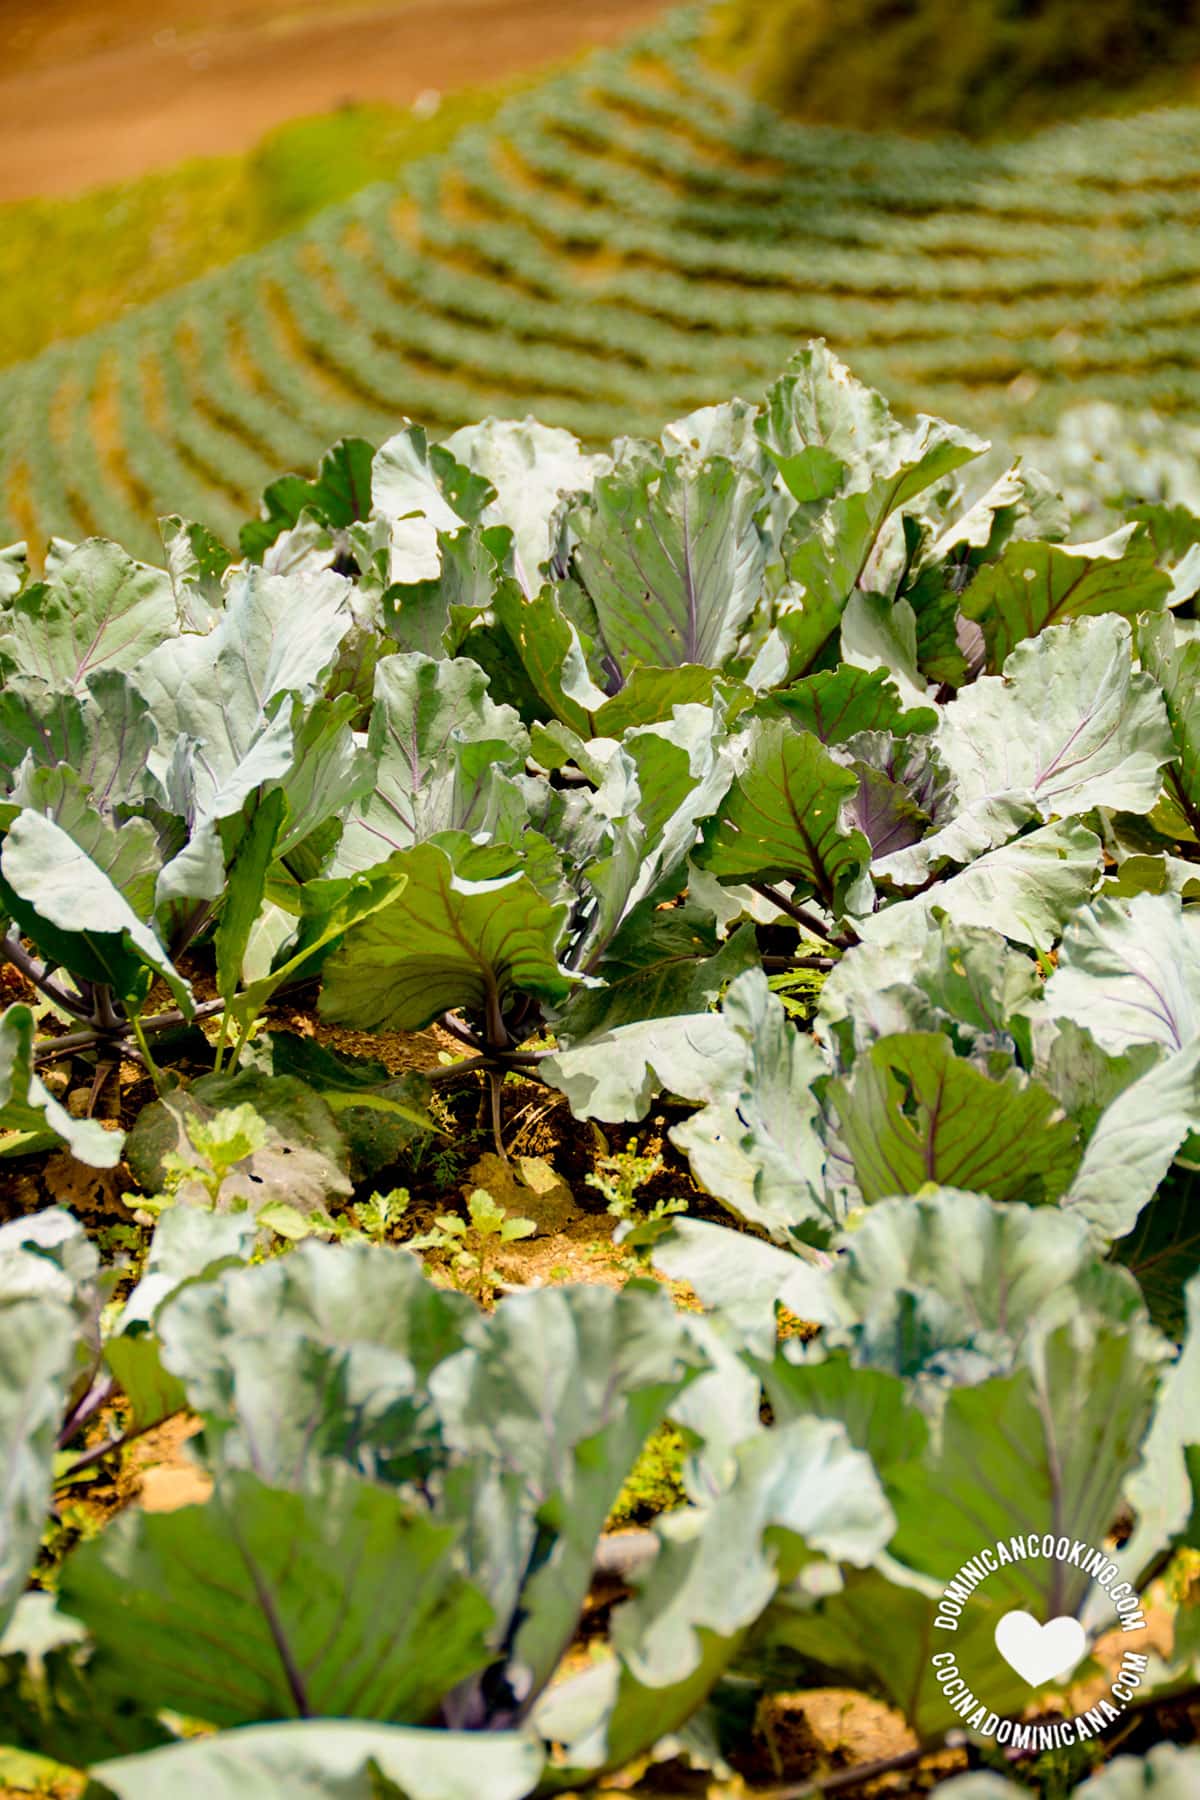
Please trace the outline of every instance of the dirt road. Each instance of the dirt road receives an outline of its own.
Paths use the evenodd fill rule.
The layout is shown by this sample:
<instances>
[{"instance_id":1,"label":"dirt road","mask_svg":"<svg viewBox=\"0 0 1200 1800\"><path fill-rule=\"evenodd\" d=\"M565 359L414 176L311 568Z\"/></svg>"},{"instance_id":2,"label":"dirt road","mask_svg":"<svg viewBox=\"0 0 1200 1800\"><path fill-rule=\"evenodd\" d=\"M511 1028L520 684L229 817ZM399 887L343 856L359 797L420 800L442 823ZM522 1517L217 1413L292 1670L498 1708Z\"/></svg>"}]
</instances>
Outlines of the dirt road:
<instances>
[{"instance_id":1,"label":"dirt road","mask_svg":"<svg viewBox=\"0 0 1200 1800\"><path fill-rule=\"evenodd\" d=\"M68 192L129 178L192 156L243 151L276 124L355 100L407 104L425 90L451 91L553 63L589 45L611 42L649 23L667 0L394 0L392 5L364 4L361 0L14 0L0 0L0 200Z\"/></svg>"}]
</instances>

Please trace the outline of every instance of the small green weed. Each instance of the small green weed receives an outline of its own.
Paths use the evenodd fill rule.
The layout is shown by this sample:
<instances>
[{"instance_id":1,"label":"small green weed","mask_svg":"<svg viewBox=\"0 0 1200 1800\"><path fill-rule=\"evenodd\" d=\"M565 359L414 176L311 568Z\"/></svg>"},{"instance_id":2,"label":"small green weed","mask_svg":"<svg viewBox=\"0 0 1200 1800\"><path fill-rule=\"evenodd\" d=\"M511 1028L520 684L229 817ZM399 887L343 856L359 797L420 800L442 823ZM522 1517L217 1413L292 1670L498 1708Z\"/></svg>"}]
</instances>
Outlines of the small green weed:
<instances>
[{"instance_id":1,"label":"small green weed","mask_svg":"<svg viewBox=\"0 0 1200 1800\"><path fill-rule=\"evenodd\" d=\"M196 1182L206 1195L211 1209L215 1209L224 1181L237 1165L267 1145L269 1133L266 1123L250 1104L245 1103L218 1111L209 1121L191 1117L185 1124L188 1151L168 1151L163 1158L163 1181L160 1193L154 1196L125 1195L127 1205L155 1216L174 1202L185 1182Z\"/></svg>"},{"instance_id":2,"label":"small green weed","mask_svg":"<svg viewBox=\"0 0 1200 1800\"><path fill-rule=\"evenodd\" d=\"M779 998L788 1017L804 1024L813 1016L826 976L822 971L799 969L768 976L768 986Z\"/></svg>"},{"instance_id":3,"label":"small green weed","mask_svg":"<svg viewBox=\"0 0 1200 1800\"><path fill-rule=\"evenodd\" d=\"M533 1235L537 1228L535 1221L510 1215L484 1188L474 1190L468 1201L469 1222L454 1214L439 1215L432 1230L406 1240L409 1249L435 1249L449 1254L460 1286L473 1294L480 1304L488 1304L494 1297L495 1283L492 1270L496 1254L503 1245Z\"/></svg>"},{"instance_id":4,"label":"small green weed","mask_svg":"<svg viewBox=\"0 0 1200 1800\"><path fill-rule=\"evenodd\" d=\"M382 1196L377 1190L365 1201L357 1202L350 1210L362 1234L370 1243L378 1245L385 1243L390 1232L407 1210L410 1201L409 1190L405 1187L399 1187Z\"/></svg>"},{"instance_id":5,"label":"small green weed","mask_svg":"<svg viewBox=\"0 0 1200 1800\"><path fill-rule=\"evenodd\" d=\"M639 1155L636 1137L630 1137L625 1149L597 1159L596 1170L587 1174L586 1182L601 1192L608 1201L607 1212L622 1222L638 1221L655 1222L667 1216L686 1211L686 1201L679 1197L659 1198L648 1211L639 1209L636 1198L638 1190L653 1180L666 1166L657 1150Z\"/></svg>"}]
</instances>

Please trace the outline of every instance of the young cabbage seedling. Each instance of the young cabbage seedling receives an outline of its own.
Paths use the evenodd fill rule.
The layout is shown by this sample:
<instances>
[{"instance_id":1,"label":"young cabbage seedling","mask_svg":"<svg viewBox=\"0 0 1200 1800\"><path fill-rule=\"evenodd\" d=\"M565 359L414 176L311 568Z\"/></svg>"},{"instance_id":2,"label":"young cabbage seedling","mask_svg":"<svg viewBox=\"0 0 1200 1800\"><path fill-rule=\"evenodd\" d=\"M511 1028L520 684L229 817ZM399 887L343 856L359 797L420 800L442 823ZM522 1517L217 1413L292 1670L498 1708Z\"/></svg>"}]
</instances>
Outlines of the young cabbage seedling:
<instances>
[{"instance_id":1,"label":"young cabbage seedling","mask_svg":"<svg viewBox=\"0 0 1200 1800\"><path fill-rule=\"evenodd\" d=\"M227 1176L243 1161L266 1145L269 1133L266 1123L250 1104L244 1103L218 1112L209 1120L190 1118L185 1125L188 1151L168 1151L163 1157L163 1188L155 1197L130 1196L130 1202L140 1210L156 1213L172 1203L185 1182L197 1182L214 1210Z\"/></svg>"},{"instance_id":2,"label":"young cabbage seedling","mask_svg":"<svg viewBox=\"0 0 1200 1800\"><path fill-rule=\"evenodd\" d=\"M457 1215L446 1214L436 1217L434 1229L407 1240L409 1249L434 1249L450 1253L462 1286L483 1305L493 1299L495 1284L492 1267L496 1253L504 1244L534 1235L538 1226L531 1219L509 1216L501 1205L485 1190L481 1188L473 1191L468 1201L469 1223Z\"/></svg>"}]
</instances>

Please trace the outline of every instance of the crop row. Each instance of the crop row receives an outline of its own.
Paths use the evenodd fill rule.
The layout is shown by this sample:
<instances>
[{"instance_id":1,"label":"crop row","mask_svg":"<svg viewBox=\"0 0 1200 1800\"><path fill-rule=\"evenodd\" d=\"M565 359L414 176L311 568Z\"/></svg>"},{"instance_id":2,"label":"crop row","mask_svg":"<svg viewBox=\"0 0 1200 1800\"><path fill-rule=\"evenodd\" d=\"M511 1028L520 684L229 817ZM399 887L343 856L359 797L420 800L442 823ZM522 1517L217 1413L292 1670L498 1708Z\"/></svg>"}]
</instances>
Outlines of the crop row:
<instances>
[{"instance_id":1,"label":"crop row","mask_svg":"<svg viewBox=\"0 0 1200 1800\"><path fill-rule=\"evenodd\" d=\"M983 429L1047 431L1066 401L1099 398L1166 411L1196 406L1200 273L1198 115L1189 110L1053 130L1023 145L977 148L959 141L906 141L788 124L762 109L697 55L690 18L680 14L629 48L596 56L582 71L554 79L447 153L322 215L301 233L99 331L0 376L0 539L103 532L149 552L155 513L181 511L230 536L264 484L286 467L309 467L323 444L346 432L381 438L406 414L442 433L484 413L539 416L594 441L642 429L737 387L751 398L798 340L822 334L896 400L957 413Z\"/></svg>"}]
</instances>

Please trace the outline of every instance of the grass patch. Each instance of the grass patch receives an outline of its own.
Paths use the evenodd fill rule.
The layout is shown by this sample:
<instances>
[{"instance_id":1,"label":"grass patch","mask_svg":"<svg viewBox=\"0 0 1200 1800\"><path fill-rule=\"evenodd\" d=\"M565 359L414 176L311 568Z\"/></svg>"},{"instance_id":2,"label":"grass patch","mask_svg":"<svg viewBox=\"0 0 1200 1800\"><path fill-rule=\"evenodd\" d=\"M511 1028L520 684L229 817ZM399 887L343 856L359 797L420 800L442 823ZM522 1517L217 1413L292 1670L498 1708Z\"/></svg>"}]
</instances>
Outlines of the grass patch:
<instances>
[{"instance_id":1,"label":"grass patch","mask_svg":"<svg viewBox=\"0 0 1200 1800\"><path fill-rule=\"evenodd\" d=\"M311 216L377 180L391 180L405 163L444 150L462 128L487 121L508 98L547 79L545 68L531 75L444 96L432 114L383 105L353 105L279 126L244 156L194 159L168 170L67 198L23 200L0 206L0 367L29 359L53 342L84 334L303 225Z\"/></svg>"}]
</instances>

